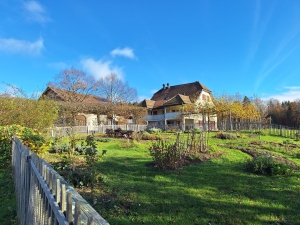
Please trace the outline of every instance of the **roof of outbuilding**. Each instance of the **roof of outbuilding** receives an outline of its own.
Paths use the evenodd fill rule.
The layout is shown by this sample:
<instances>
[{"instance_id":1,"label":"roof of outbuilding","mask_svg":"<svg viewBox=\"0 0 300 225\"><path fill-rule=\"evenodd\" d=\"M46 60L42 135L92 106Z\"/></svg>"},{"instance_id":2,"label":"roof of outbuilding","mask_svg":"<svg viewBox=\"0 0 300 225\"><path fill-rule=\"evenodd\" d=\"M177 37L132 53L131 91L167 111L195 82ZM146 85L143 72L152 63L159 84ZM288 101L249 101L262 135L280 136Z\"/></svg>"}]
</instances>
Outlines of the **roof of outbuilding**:
<instances>
[{"instance_id":1,"label":"roof of outbuilding","mask_svg":"<svg viewBox=\"0 0 300 225\"><path fill-rule=\"evenodd\" d=\"M102 102L108 102L108 100L107 99L100 96L91 95L87 95L79 93L72 92L56 88L52 87L47 87L47 89L43 92L42 96L47 96L47 94L51 92L51 91L55 93L56 97L54 98L57 100L68 102L80 102L90 104L96 104Z\"/></svg>"}]
</instances>

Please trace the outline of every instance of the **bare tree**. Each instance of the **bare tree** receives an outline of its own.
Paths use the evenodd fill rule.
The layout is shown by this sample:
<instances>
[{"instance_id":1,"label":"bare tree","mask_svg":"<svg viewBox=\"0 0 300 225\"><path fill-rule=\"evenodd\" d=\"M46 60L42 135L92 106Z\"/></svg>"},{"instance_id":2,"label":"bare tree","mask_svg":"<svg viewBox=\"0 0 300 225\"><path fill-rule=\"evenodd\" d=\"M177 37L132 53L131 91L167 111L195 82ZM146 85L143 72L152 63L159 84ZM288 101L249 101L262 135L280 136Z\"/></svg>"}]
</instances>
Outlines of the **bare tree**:
<instances>
[{"instance_id":1,"label":"bare tree","mask_svg":"<svg viewBox=\"0 0 300 225\"><path fill-rule=\"evenodd\" d=\"M259 111L260 115L261 118L265 118L266 117L268 112L267 111L267 106L265 101L258 97L259 96L254 95L252 102L255 106L258 111Z\"/></svg>"},{"instance_id":2,"label":"bare tree","mask_svg":"<svg viewBox=\"0 0 300 225\"><path fill-rule=\"evenodd\" d=\"M83 107L83 103L86 99L90 97L90 95L95 93L97 89L97 84L95 80L92 76L89 76L84 72L73 67L63 70L57 75L54 78L55 82L49 82L48 85L49 86L56 89L56 91L62 99L64 101L59 104L60 108L60 114L65 115L62 117L66 117L69 113L72 119L71 121L71 125L75 126L76 122L76 117Z\"/></svg>"},{"instance_id":3,"label":"bare tree","mask_svg":"<svg viewBox=\"0 0 300 225\"><path fill-rule=\"evenodd\" d=\"M94 94L97 89L97 84L95 80L92 76L88 76L84 71L78 70L73 67L69 68L71 69L66 69L61 71L59 74L54 77L55 81L53 82L49 82L48 85L49 86L56 88L63 91L59 94L63 95L64 101L72 103L79 103L84 101L90 94Z\"/></svg>"},{"instance_id":4,"label":"bare tree","mask_svg":"<svg viewBox=\"0 0 300 225\"><path fill-rule=\"evenodd\" d=\"M98 85L99 90L99 94L106 98L109 102L116 103L127 103L138 100L137 99L137 92L135 88L130 88L127 82L123 82L120 78L118 78L116 74L112 73L111 74L104 77L99 80Z\"/></svg>"}]
</instances>

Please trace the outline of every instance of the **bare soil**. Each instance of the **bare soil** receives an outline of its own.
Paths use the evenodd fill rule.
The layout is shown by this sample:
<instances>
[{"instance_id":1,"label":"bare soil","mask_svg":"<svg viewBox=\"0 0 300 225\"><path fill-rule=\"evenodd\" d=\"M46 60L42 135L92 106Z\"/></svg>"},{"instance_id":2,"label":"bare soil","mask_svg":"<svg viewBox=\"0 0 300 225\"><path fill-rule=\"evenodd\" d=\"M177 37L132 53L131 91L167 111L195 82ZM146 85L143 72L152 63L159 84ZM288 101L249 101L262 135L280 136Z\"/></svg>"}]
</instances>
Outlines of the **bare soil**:
<instances>
[{"instance_id":1,"label":"bare soil","mask_svg":"<svg viewBox=\"0 0 300 225\"><path fill-rule=\"evenodd\" d=\"M297 164L290 160L284 157L280 156L276 154L274 154L269 151L260 150L252 148L248 148L236 146L228 145L218 145L224 147L231 149L236 149L248 154L253 157L257 157L261 155L264 155L272 157L278 162L291 166L292 166L296 169L299 169L299 167ZM261 145L257 143L259 142L254 143L252 141L252 145Z\"/></svg>"}]
</instances>

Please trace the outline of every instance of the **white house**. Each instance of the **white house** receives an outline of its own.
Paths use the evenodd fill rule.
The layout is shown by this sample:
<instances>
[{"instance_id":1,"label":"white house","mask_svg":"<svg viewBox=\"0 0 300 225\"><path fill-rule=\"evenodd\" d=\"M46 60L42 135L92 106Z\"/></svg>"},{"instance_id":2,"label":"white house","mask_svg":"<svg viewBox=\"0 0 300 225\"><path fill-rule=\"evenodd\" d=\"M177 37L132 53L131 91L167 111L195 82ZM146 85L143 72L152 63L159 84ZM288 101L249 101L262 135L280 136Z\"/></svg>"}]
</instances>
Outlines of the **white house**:
<instances>
[{"instance_id":1,"label":"white house","mask_svg":"<svg viewBox=\"0 0 300 225\"><path fill-rule=\"evenodd\" d=\"M151 99L142 101L142 106L147 107L147 124L150 126L164 127L167 126L177 126L183 129L197 128L201 128L205 127L211 130L217 130L217 118L216 114L208 113L206 109L205 111L203 107L208 105L213 106L211 95L211 91L197 80L196 82L178 85L170 86L169 84L165 85L163 83L163 87L153 95ZM200 110L196 113L187 112L186 108L191 106L197 106Z\"/></svg>"}]
</instances>

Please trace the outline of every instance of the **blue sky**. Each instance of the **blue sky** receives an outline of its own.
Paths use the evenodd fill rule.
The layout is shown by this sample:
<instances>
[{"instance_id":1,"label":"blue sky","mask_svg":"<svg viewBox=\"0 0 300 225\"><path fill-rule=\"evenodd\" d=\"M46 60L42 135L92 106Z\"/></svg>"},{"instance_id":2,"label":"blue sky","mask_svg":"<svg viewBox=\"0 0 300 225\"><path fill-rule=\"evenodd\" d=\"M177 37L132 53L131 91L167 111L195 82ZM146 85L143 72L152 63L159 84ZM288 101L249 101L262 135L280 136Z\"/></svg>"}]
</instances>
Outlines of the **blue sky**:
<instances>
[{"instance_id":1,"label":"blue sky","mask_svg":"<svg viewBox=\"0 0 300 225\"><path fill-rule=\"evenodd\" d=\"M283 1L227 0L185 0L135 0L125 1L121 0L97 1L91 0L41 1L1 0L0 7L0 91L5 91L7 84L15 85L28 93L43 91L49 81L54 81L54 76L64 69L74 67L98 78L114 72L131 86L136 88L140 99L151 98L153 92L160 89L165 84L175 85L200 81L218 95L224 92L231 94L239 93L250 97L254 95L266 99L274 97L281 101L286 100L292 101L300 96L300 0Z\"/></svg>"}]
</instances>

